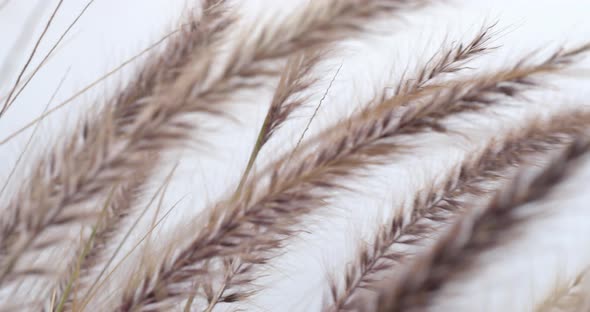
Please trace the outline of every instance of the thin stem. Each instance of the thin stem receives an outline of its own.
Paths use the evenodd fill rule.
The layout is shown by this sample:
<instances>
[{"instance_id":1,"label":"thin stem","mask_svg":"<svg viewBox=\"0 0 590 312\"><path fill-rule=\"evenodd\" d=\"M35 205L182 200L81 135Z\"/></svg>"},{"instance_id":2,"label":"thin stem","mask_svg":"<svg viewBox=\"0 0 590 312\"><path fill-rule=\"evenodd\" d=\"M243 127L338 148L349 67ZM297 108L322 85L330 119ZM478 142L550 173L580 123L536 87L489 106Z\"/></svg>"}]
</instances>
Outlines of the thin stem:
<instances>
[{"instance_id":1,"label":"thin stem","mask_svg":"<svg viewBox=\"0 0 590 312\"><path fill-rule=\"evenodd\" d=\"M320 109L322 104L327 97L328 94L339 73L343 66L343 63L341 63L331 80L327 88L315 109L312 115L308 121L303 131L296 144L296 145L291 154L292 155L296 152L304 138L311 124L315 118Z\"/></svg>"},{"instance_id":2,"label":"thin stem","mask_svg":"<svg viewBox=\"0 0 590 312\"><path fill-rule=\"evenodd\" d=\"M24 147L16 161L7 178L0 190L0 197L4 193L17 168L22 160L26 152L30 146L40 126L41 120L37 120L35 123L35 126ZM43 113L47 112L49 107L55 98L57 94L61 88L68 74L69 74L70 68L68 69L60 81L58 85L44 108Z\"/></svg>"},{"instance_id":3,"label":"thin stem","mask_svg":"<svg viewBox=\"0 0 590 312\"><path fill-rule=\"evenodd\" d=\"M66 287L62 295L61 295L59 303L57 307L54 311L58 312L62 312L67 302L71 292L73 284L75 283L79 276L80 271L82 263L90 251L94 243L98 228L100 227L100 223L103 222L106 215L106 212L111 202L117 187L116 184L112 189L107 199L106 200L101 213L101 216L93 227L91 234L87 240L82 251L78 257L76 263L76 268L73 273L68 280Z\"/></svg>"},{"instance_id":4,"label":"thin stem","mask_svg":"<svg viewBox=\"0 0 590 312\"><path fill-rule=\"evenodd\" d=\"M32 73L20 88L13 98L8 97L7 100L8 107L4 107L7 109L10 105L11 106L24 90L36 75L39 70L44 66L47 61L55 51L66 36L70 31L77 23L80 19L85 13L95 0L90 0L71 23L68 25L67 29L63 32L58 40L54 44L46 54L41 61L35 68ZM15 90L18 84L19 83L15 84ZM0 114L0 115L4 112L4 108Z\"/></svg>"},{"instance_id":5,"label":"thin stem","mask_svg":"<svg viewBox=\"0 0 590 312\"><path fill-rule=\"evenodd\" d=\"M256 141L254 146L252 150L245 170L240 180L238 187L235 192L232 198L236 199L237 197L242 191L248 176L263 145L263 140L267 132L270 125L270 118L271 112L270 108L269 108L259 132L258 133Z\"/></svg>"},{"instance_id":6,"label":"thin stem","mask_svg":"<svg viewBox=\"0 0 590 312\"><path fill-rule=\"evenodd\" d=\"M12 103L12 97L18 86L21 80L32 60L36 53L39 46L42 41L55 18L62 5L64 0L59 0L57 5L45 26L41 34L37 40L31 53L30 53L28 58L20 72L13 86L10 91L2 108L0 111L0 117L5 113L8 108Z\"/></svg>"},{"instance_id":7,"label":"thin stem","mask_svg":"<svg viewBox=\"0 0 590 312\"><path fill-rule=\"evenodd\" d=\"M82 305L80 309L76 309L75 311L83 311L88 304L94 295L104 284L112 275L126 260L139 246L140 244L144 242L147 238L168 216L180 203L187 196L182 196L177 202L172 205L153 227L148 230L144 235L122 258L115 266L98 285L96 285L94 292L86 294L82 302ZM157 196L158 191L155 195Z\"/></svg>"},{"instance_id":8,"label":"thin stem","mask_svg":"<svg viewBox=\"0 0 590 312\"><path fill-rule=\"evenodd\" d=\"M97 79L80 90L64 101L35 118L24 126L0 141L0 145L4 145L11 140L34 125L41 120L45 118L69 104L86 92L122 69L150 51L181 30L176 29L138 53Z\"/></svg>"},{"instance_id":9,"label":"thin stem","mask_svg":"<svg viewBox=\"0 0 590 312\"><path fill-rule=\"evenodd\" d=\"M225 291L227 287L227 283L223 283L223 285L218 291L215 296L209 304L205 311L206 312L211 312Z\"/></svg>"},{"instance_id":10,"label":"thin stem","mask_svg":"<svg viewBox=\"0 0 590 312\"><path fill-rule=\"evenodd\" d=\"M178 165L176 164L165 179L164 183L160 186L156 192L152 197L144 209L132 225L128 230L123 238L116 248L114 252L107 262L103 267L101 271L92 284L84 296L85 298L89 296L92 292L116 256L120 251L127 240L130 236L132 232L136 227L141 219L147 212L148 209L162 191L164 191L169 183ZM151 232L147 234L150 235Z\"/></svg>"}]
</instances>

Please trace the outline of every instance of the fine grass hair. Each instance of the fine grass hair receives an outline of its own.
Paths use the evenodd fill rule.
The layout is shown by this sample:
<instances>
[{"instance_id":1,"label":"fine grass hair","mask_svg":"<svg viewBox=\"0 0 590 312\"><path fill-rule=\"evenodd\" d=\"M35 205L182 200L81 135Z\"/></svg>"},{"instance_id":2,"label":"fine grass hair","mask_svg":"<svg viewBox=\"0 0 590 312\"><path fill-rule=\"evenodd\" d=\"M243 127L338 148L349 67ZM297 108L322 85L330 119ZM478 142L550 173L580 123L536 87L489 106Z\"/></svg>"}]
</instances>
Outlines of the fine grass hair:
<instances>
[{"instance_id":1,"label":"fine grass hair","mask_svg":"<svg viewBox=\"0 0 590 312\"><path fill-rule=\"evenodd\" d=\"M365 100L327 96L334 83L353 90L356 86L347 79L337 80L357 41L372 47L374 38L382 39L379 23L397 21L394 32L411 31L413 14L428 14L447 5L447 1L417 0L339 0L305 1L285 14L248 22L235 0L203 0L193 9L187 9L175 29L56 106L50 106L68 73L64 76L42 114L15 132L1 135L0 147L32 130L0 192L0 311L116 311L121 312L258 310L256 298L267 296L269 275L298 244L310 247L314 243L301 238L323 232L314 222L337 210L337 199L365 195L359 183L388 167L400 167L399 159L406 156L423 162L424 149L445 153L444 149L424 144L424 138L457 140L471 136L460 124L483 128L477 121L491 119L506 123L501 131L464 147L462 158L426 182L424 189L393 196L406 198L403 204L384 204L382 209L394 211L388 219L371 225L371 239L351 238L352 259L341 256L342 270L329 263L320 285L296 285L298 290L311 287L321 303L300 294L282 294L308 300L312 311L424 311L436 308L436 300L449 300L442 291L459 278L474 278L481 268L478 258L520 237L515 234L536 216L520 214L524 207L541 207L575 173L581 171L589 152L590 112L584 105L524 116L518 126L499 119L497 112L510 107L534 112L541 91L563 92L551 84L563 78L578 81L588 77L568 74L579 68L590 49L590 43L570 44L551 50L533 50L524 56L509 56L499 68L476 67L504 47L499 42L498 22L485 24L472 35L445 43L429 54L411 53L418 58L416 70L402 72ZM232 115L240 109L235 101L261 106L261 122L251 125L255 136L247 150L231 155L245 161L243 167L225 163L223 168L236 171L237 180L226 183L218 197L193 196L191 205L203 205L205 209L172 229L160 227L185 197L166 207L167 197L179 175L197 176L197 172L179 172L180 160L170 167L170 155L183 154L194 141L198 144L230 127L241 126ZM23 106L21 94L56 53L76 24L93 8L94 0L89 0L45 55L40 49L67 1L57 0L23 65L0 98L0 123ZM133 62L137 66L125 83L93 109L81 112L74 126L63 129L41 154L27 158L42 121ZM537 311L576 311L590 308L588 268L555 287L534 305ZM328 121L307 135L332 107L348 107L355 104L350 114ZM306 118L294 138L284 132L302 115ZM207 129L205 118L220 122L220 128ZM270 148L284 144L292 148L276 153ZM0 0L0 14L14 3ZM219 152L214 144L199 157ZM145 214L153 216L146 228L141 228ZM334 77L323 77L327 67L335 71ZM318 90L325 91L319 102L314 96ZM272 310L289 311L289 307L275 306Z\"/></svg>"}]
</instances>

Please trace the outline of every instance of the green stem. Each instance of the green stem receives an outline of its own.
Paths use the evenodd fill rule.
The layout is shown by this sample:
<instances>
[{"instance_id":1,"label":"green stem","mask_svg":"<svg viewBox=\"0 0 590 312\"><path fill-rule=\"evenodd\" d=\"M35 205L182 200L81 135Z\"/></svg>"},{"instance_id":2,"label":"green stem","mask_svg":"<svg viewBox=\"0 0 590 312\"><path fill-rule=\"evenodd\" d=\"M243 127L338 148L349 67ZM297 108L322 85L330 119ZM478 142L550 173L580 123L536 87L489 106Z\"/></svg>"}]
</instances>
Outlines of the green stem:
<instances>
[{"instance_id":1,"label":"green stem","mask_svg":"<svg viewBox=\"0 0 590 312\"><path fill-rule=\"evenodd\" d=\"M101 214L93 228L90 236L84 245L84 247L78 258L76 262L76 268L73 273L68 280L66 287L61 297L58 305L54 311L58 312L62 312L69 297L72 290L73 285L76 280L77 282L81 269L82 263L86 258L94 244L96 235L99 227L102 227L106 217L108 207L112 201L115 192L118 185L117 183L111 190L108 197L105 202L102 209Z\"/></svg>"},{"instance_id":2,"label":"green stem","mask_svg":"<svg viewBox=\"0 0 590 312\"><path fill-rule=\"evenodd\" d=\"M249 174L252 169L256 159L264 143L262 142L265 135L268 129L270 122L270 107L262 126L259 132L253 149L249 157L248 163L239 183L238 187L235 192L233 196L235 200L242 191L246 181Z\"/></svg>"}]
</instances>

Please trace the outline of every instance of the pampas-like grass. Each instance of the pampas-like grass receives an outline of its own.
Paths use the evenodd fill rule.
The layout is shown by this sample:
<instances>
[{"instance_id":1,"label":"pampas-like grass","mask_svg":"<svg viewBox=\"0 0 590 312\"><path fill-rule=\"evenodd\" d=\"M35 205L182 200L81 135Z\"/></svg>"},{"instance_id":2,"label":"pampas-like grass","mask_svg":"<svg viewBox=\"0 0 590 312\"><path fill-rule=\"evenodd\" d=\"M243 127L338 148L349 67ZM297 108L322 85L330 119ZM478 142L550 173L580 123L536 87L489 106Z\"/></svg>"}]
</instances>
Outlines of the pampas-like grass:
<instances>
[{"instance_id":1,"label":"pampas-like grass","mask_svg":"<svg viewBox=\"0 0 590 312\"><path fill-rule=\"evenodd\" d=\"M213 60L205 61L215 55L216 47L210 45L199 54L200 58L188 67L192 70L183 72L173 85L169 86L169 97L164 102L146 108L139 117L134 130L129 136L132 142L138 142L140 138L150 139L142 149L164 148L155 139L160 134L168 140L184 135L192 125L175 120L180 115L197 112L215 113L215 104L224 101L233 93L241 89L259 86L252 78L268 75L269 71L264 69L265 62L275 60L299 51L319 48L331 42L342 39L361 30L372 19L404 8L413 7L429 1L414 2L399 0L351 1L330 1L320 4L314 2L285 22L273 28L264 29L258 37L243 36L244 40L230 53L227 61L222 64L218 76L209 70ZM121 306L122 310L135 309L153 301L155 297L152 290L140 288L140 293L126 298ZM179 135L174 132L158 132L159 128L169 124L183 130ZM160 274L167 280L172 276L182 275L182 272L176 272L168 277L168 273L161 272L155 280L160 280ZM251 50L243 49L251 45ZM196 91L194 85L200 85ZM160 288L157 282L155 288Z\"/></svg>"},{"instance_id":2,"label":"pampas-like grass","mask_svg":"<svg viewBox=\"0 0 590 312\"><path fill-rule=\"evenodd\" d=\"M38 236L52 226L78 222L78 218L61 218L67 214L76 215L78 207L95 198L113 185L120 182L137 168L147 168L146 151L162 146L156 139L166 141L172 132L163 133L161 137L150 135L143 138L150 140L151 146L145 144L136 136L150 134L141 124L147 121L141 115L142 110L150 106L146 99L153 99L157 86L176 79L179 67L184 66L192 56L193 47L197 45L209 31L207 27L207 32L203 30L185 30L179 39L171 44L161 57L156 57L154 61L146 67L122 94L106 107L100 115L83 123L74 131L75 135L45 158L35 165L32 176L5 208L10 217L3 217L0 245L2 257L2 270L0 276L0 284L4 284L7 279L18 274L14 269L14 265L23 253L34 251ZM222 32L228 23L215 23L215 19L221 18L221 12L213 11L214 5L211 10L205 11L213 15L212 33ZM186 125L176 121L170 126L180 134ZM167 66L162 63L165 58Z\"/></svg>"},{"instance_id":3,"label":"pampas-like grass","mask_svg":"<svg viewBox=\"0 0 590 312\"><path fill-rule=\"evenodd\" d=\"M436 54L429 60L425 64L412 79L405 79L402 77L395 90L394 94L398 96L403 94L407 94L419 90L429 84L432 84L434 79L444 74L456 73L465 69L465 64L476 57L489 52L496 48L489 46L494 37L494 29L497 23L490 26L483 27L469 43L462 43L452 49L443 50Z\"/></svg>"},{"instance_id":4,"label":"pampas-like grass","mask_svg":"<svg viewBox=\"0 0 590 312\"><path fill-rule=\"evenodd\" d=\"M259 133L238 188L236 194L240 192L247 179L249 174L260 151L269 140L274 133L287 119L296 109L300 107L307 101L308 97L301 94L317 81L317 78L313 76L311 72L320 60L326 53L319 50L315 51L311 51L302 53L291 58L284 69Z\"/></svg>"},{"instance_id":5,"label":"pampas-like grass","mask_svg":"<svg viewBox=\"0 0 590 312\"><path fill-rule=\"evenodd\" d=\"M121 310L128 310L136 302L157 303L157 293L166 299L183 294L173 292L193 277L208 272L202 268L205 261L219 257L230 257L242 254L262 254L271 253L281 247L285 239L291 236L299 229L295 226L303 216L322 206L326 198L326 191L341 186L336 180L352 175L360 169L383 162L385 157L400 151L405 152L409 149L390 138L431 130L444 131L443 118L460 113L479 111L491 105L497 104L499 100L496 96L515 97L522 89L533 85L532 78L536 75L560 71L590 47L585 46L568 51L559 51L537 65L517 64L514 68L493 74L453 83L444 90L433 86L434 91L425 89L405 96L392 98L344 122L349 128L344 128L337 138L322 137L320 150L316 150L294 163L279 160L270 177L268 188L261 192L255 186L260 183L255 180L245 186L243 192L238 199L215 207L206 227L196 235L188 245L167 261L138 287L130 287L139 290L128 296ZM398 108L403 104L407 108L398 116ZM410 101L426 97L424 102ZM389 113L382 113L388 107Z\"/></svg>"},{"instance_id":6,"label":"pampas-like grass","mask_svg":"<svg viewBox=\"0 0 590 312\"><path fill-rule=\"evenodd\" d=\"M326 306L326 311L334 311L347 310L352 307L360 311L364 308L353 303L352 299L357 289L362 288L372 289L380 273L386 272L409 255L402 252L390 250L391 246L395 244L415 244L424 237L432 236L434 231L432 226L446 223L456 210L462 210L462 202L454 198L467 195L482 196L488 192L486 185L495 180L503 179L507 167L517 165L523 161L523 157L532 152L540 153L559 142L557 136L579 129L569 128L560 122L554 134L553 127L549 127L546 133L534 133L534 131L543 128L537 124L533 124L533 128L523 134L531 135L521 142L511 140L505 144L505 150L499 152L494 150L497 146L490 146L480 157L470 161L460 167L457 174L453 174L443 183L429 191L425 197L419 194L412 203L413 210L409 217L404 216L402 212L392 219L390 225L381 229L372 245L363 245L360 249L358 257L346 272L344 289L340 289L336 283L331 284L332 303ZM583 46L581 50L577 49L572 50L572 56L589 48ZM549 64L556 58L557 52L543 64ZM568 58L570 53L566 52L564 56Z\"/></svg>"},{"instance_id":7,"label":"pampas-like grass","mask_svg":"<svg viewBox=\"0 0 590 312\"><path fill-rule=\"evenodd\" d=\"M105 253L110 245L113 238L120 228L124 219L133 211L149 173L144 172L133 177L130 182L123 187L119 187L115 186L108 198L104 208L93 227L91 235L80 247L72 264L70 265L66 274L61 275L61 279L56 292L56 298L58 298L58 303L55 307L55 311L69 311L73 301L79 301L77 296L86 292L92 281L87 280L94 276L93 271L105 265L106 255ZM74 294L74 289L78 294Z\"/></svg>"},{"instance_id":8,"label":"pampas-like grass","mask_svg":"<svg viewBox=\"0 0 590 312\"><path fill-rule=\"evenodd\" d=\"M313 74L313 69L327 52L317 50L293 56L287 63L273 97L267 113L250 156L246 169L243 174L235 196L239 196L259 153L263 147L270 139L278 128L282 125L295 110L305 104L309 96L301 93L307 90L319 79ZM255 279L252 275L254 266L266 263L269 257L264 254L254 253L224 259L222 263L222 278L219 285L215 285L211 276L203 286L204 294L208 304L206 311L212 311L217 304L222 302L229 303L242 300L257 293L250 283ZM251 289L241 290L237 288L248 288L249 285ZM188 308L191 301L189 298Z\"/></svg>"},{"instance_id":9,"label":"pampas-like grass","mask_svg":"<svg viewBox=\"0 0 590 312\"><path fill-rule=\"evenodd\" d=\"M189 113L219 113L219 105L238 90L258 86L252 78L269 75L268 71L260 67L264 62L283 57L296 51L320 46L359 31L368 20L411 4L400 0L380 0L376 1L338 1L326 8L313 3L282 26L264 31L256 38L245 37L251 46L251 52L246 52L241 44L230 56L218 75L211 71L211 66L219 61L215 58L220 47L220 39L234 19L226 11L223 1L208 1L198 28L195 22L172 42L163 55L153 59L123 93L105 108L99 116L80 125L77 134L36 165L30 180L6 207L11 216L3 220L0 248L4 256L0 280L0 284L17 275L13 267L23 253L31 250L38 236L70 210L106 193L112 183L125 183L124 178L134 171L154 166L144 156L146 152L159 152L185 138L197 126L182 119ZM76 222L78 218L67 218L67 223Z\"/></svg>"},{"instance_id":10,"label":"pampas-like grass","mask_svg":"<svg viewBox=\"0 0 590 312\"><path fill-rule=\"evenodd\" d=\"M548 75L561 73L590 49L590 44L569 50L561 49L542 61L516 60L508 68L460 78L453 75L469 68L467 63L493 49L494 27L484 27L469 41L439 51L412 75L404 74L391 93L385 90L352 114L303 141L307 127L294 148L256 172L258 155L297 109L310 101L310 92L319 80L316 67L340 47L334 44L367 31L373 19L391 16L431 3L427 0L339 0L311 1L282 20L271 19L262 25L244 25L226 0L203 0L202 13L189 17L180 29L171 34L164 49L152 54L127 84L95 114L89 113L45 154L33 163L17 192L9 197L0 220L0 289L5 295L50 278L50 295L40 290L29 303L1 303L0 309L38 308L54 311L81 311L103 302L114 311L157 311L173 309L216 311L225 303L244 302L260 290L257 282L270 262L283 252L290 239L307 229L306 218L327 208L329 200L341 190L356 191L348 185L370 168L390 163L396 157L417 151L411 138L436 132L454 135L449 122L456 117L483 115L532 89L541 89ZM401 212L378 231L373 244L362 244L353 263L331 285L331 297L324 300L324 311L369 310L424 310L442 285L470 269L476 255L502 242L501 231L510 231L522 222L511 213L523 203L538 201L570 172L575 160L586 153L588 112L576 111L528 121L525 129L500 138L450 171L444 180L415 196L409 216ZM279 81L238 185L227 188L225 197L213 204L182 244L173 240L165 252L153 252L150 233L159 223L159 206L149 231L127 255L140 245L144 250L129 280L119 281L121 289L97 295L119 265L107 271L145 212L138 209L138 202L168 152L205 133L194 117L211 116L222 119L229 116L230 102L244 91L255 91L274 78ZM542 305L543 309L587 308L587 297L579 294L586 281L583 276L560 288ZM522 182L516 169L537 157L546 159L566 145L562 157L549 163L535 180ZM19 88L30 58L0 109L0 118L30 81ZM78 241L60 254L61 260L50 264L43 256L55 253L71 241L71 232L80 232ZM399 252L397 245L420 246L420 253ZM434 246L421 246L427 238L436 240ZM490 194L499 194L487 207Z\"/></svg>"},{"instance_id":11,"label":"pampas-like grass","mask_svg":"<svg viewBox=\"0 0 590 312\"><path fill-rule=\"evenodd\" d=\"M292 97L313 83L315 79L305 79L312 65L318 61L321 53L296 58L289 63L282 77L259 135L242 181L244 181L257 153L272 134L274 129L297 107L304 103L304 98ZM239 285L247 284L251 278L245 277L239 282L232 281L236 275L244 275L251 272L251 265L266 263L267 254L253 251L238 259L224 261L223 280L218 292L213 291L209 283L205 284L205 291L210 307L216 304L220 299L221 294L233 283ZM423 77L418 83L423 85L427 80L431 80L438 74L459 70L458 64L483 51L483 47L488 40L487 29L481 33L466 47L460 46L456 51L456 56L450 57L451 53L447 53L430 73L427 78ZM192 255L196 264L213 256L224 256L223 252L217 253L208 251L203 248L192 247L198 252ZM239 297L244 299L245 295L238 296L233 294L221 300L229 303ZM199 237L195 239L196 243L202 244L203 240ZM203 271L199 270L192 272L201 276ZM221 221L210 221L209 224L214 224ZM225 216L230 220L235 221L231 216ZM247 250L248 245L240 245ZM212 219L218 218L214 213ZM205 231L203 235L211 235ZM228 243L222 242L223 246ZM202 255L203 251L208 253ZM238 201L243 201L242 197ZM248 294L253 293L249 290Z\"/></svg>"},{"instance_id":12,"label":"pampas-like grass","mask_svg":"<svg viewBox=\"0 0 590 312\"><path fill-rule=\"evenodd\" d=\"M590 276L587 269L577 275L575 279L569 283L557 285L547 298L535 308L535 312L563 312L586 311L590 308L590 299L587 295L590 288Z\"/></svg>"},{"instance_id":13,"label":"pampas-like grass","mask_svg":"<svg viewBox=\"0 0 590 312\"><path fill-rule=\"evenodd\" d=\"M210 220L209 224L216 227L195 239L193 257L203 259L213 256L237 254L252 247L254 252L264 252L277 248L284 239L297 231L293 226L304 216L323 205L328 195L325 191L340 187L343 178L352 176L362 168L382 163L395 153L407 152L411 147L390 139L431 130L444 131L443 119L460 113L479 111L500 101L493 95L516 96L525 87L531 86L531 78L536 74L561 70L567 59L578 53L563 52L540 64L522 68L520 65L513 69L492 75L452 83L446 91L438 92L423 102L408 102L417 105L409 105L396 117L401 100L417 99L432 92L421 92L405 97L395 97L368 111L372 114L389 104L393 107L389 114L379 114L375 120L367 120L365 113L345 121L351 128L340 128L341 124L334 126L342 132L334 138L322 137L321 146L296 162L287 163L279 160L264 191L257 193L254 184L247 186L245 194L233 207L223 207ZM259 228L259 234L252 231L251 227ZM329 133L335 132L332 128L325 131Z\"/></svg>"},{"instance_id":14,"label":"pampas-like grass","mask_svg":"<svg viewBox=\"0 0 590 312\"><path fill-rule=\"evenodd\" d=\"M544 154L542 151L552 147L557 150L562 146L562 156L549 162L537 176L529 181L522 178L526 173L516 174L492 199L482 210L477 207L478 203L472 202L471 207L463 207L459 213L450 218L453 224L437 241L435 246L429 251L415 258L407 271L403 272L401 277L385 284L379 291L378 311L426 311L437 292L447 283L472 269L478 254L491 249L514 237L508 234L519 225L531 218L530 214L526 216L516 214L517 209L523 205L541 201L550 194L552 189L564 180L577 164L576 160L587 154L590 146L587 140L590 113L583 111L575 111L555 116L544 122L531 122L528 126L524 137L525 142L534 137L537 142L531 146L523 146L528 152ZM461 207L461 204L451 203L455 207ZM518 140L510 143L520 145Z\"/></svg>"},{"instance_id":15,"label":"pampas-like grass","mask_svg":"<svg viewBox=\"0 0 590 312\"><path fill-rule=\"evenodd\" d=\"M328 304L327 300L324 311L334 311L347 310L351 300L358 288L367 287L370 281L370 275L376 274L376 272L386 270L390 267L390 263L380 263L378 262L397 261L403 255L387 253L389 248L401 235L401 225L406 223L403 216L399 215L391 221L391 226L381 230L371 248L368 244L361 247L360 254L354 265L350 266L345 275L346 284L341 292L336 282L331 283L332 304ZM490 33L494 26L485 28L477 34L471 42L442 52L442 54L434 56L418 73L416 78L400 82L394 94L398 96L417 91L438 76L445 73L453 73L461 70L466 61L490 50L487 44L492 38ZM450 181L444 187L446 188L456 187L464 181ZM409 224L415 223L420 216L420 213L413 213ZM436 205L441 199L432 197L428 199L432 206ZM469 178L460 174L452 179ZM420 205L418 196L414 205ZM480 166L485 162L479 161ZM462 166L461 171L466 170Z\"/></svg>"}]
</instances>

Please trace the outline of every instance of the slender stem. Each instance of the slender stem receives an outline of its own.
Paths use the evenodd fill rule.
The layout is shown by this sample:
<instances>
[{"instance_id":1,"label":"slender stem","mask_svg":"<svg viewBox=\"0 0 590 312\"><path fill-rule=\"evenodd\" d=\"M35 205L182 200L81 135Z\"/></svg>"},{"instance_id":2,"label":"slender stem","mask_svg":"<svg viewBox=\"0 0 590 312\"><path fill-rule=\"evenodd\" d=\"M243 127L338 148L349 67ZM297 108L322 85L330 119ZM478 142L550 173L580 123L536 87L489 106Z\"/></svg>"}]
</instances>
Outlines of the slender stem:
<instances>
[{"instance_id":1,"label":"slender stem","mask_svg":"<svg viewBox=\"0 0 590 312\"><path fill-rule=\"evenodd\" d=\"M240 181L238 186L232 197L232 200L236 200L242 191L248 176L263 145L263 139L267 131L270 124L270 116L271 108L269 107L263 123L258 133L256 141L251 153L246 167ZM226 289L227 283L228 282L224 282L223 287L219 290L214 298L207 307L206 312L210 312L214 307L217 303L220 297ZM185 306L185 311L189 311L191 305L194 300L195 294L190 295Z\"/></svg>"},{"instance_id":2,"label":"slender stem","mask_svg":"<svg viewBox=\"0 0 590 312\"><path fill-rule=\"evenodd\" d=\"M58 312L62 312L69 297L72 289L74 282L78 279L81 268L82 263L87 256L94 244L98 229L102 224L105 220L108 208L111 203L118 184L112 187L112 189L110 193L103 206L102 210L101 215L94 226L93 225L92 231L90 236L84 245L84 247L78 258L76 262L76 268L73 273L68 280L66 288L61 296L60 300L58 305L54 311Z\"/></svg>"},{"instance_id":3,"label":"slender stem","mask_svg":"<svg viewBox=\"0 0 590 312\"><path fill-rule=\"evenodd\" d=\"M191 311L191 307L194 300L195 295L190 295L188 299L184 309L184 312L189 312Z\"/></svg>"},{"instance_id":4,"label":"slender stem","mask_svg":"<svg viewBox=\"0 0 590 312\"><path fill-rule=\"evenodd\" d=\"M339 73L343 66L343 63L341 63L331 80L327 88L318 103L312 115L308 121L292 152L291 155L292 157L298 149L306 134L311 124L317 115L317 114L323 103L327 97L328 94Z\"/></svg>"},{"instance_id":5,"label":"slender stem","mask_svg":"<svg viewBox=\"0 0 590 312\"><path fill-rule=\"evenodd\" d=\"M78 22L89 8L93 4L95 0L90 0L78 14L74 20L69 25L59 38L45 55L41 61L33 70L31 75L30 75L12 98L7 98L7 105L9 106L4 108L3 111L12 105L28 85L36 75L39 70L45 65L48 60L56 50L67 35L71 30ZM19 85L14 85L15 89L10 93L13 93ZM20 78L18 81L20 82Z\"/></svg>"},{"instance_id":6,"label":"slender stem","mask_svg":"<svg viewBox=\"0 0 590 312\"><path fill-rule=\"evenodd\" d=\"M238 266L226 273L222 287L219 290L216 294L214 298L213 298L204 312L212 312L213 309L219 301L221 297L227 289L228 287L228 283L238 271L239 271L243 264L243 262L239 262Z\"/></svg>"},{"instance_id":7,"label":"slender stem","mask_svg":"<svg viewBox=\"0 0 590 312\"><path fill-rule=\"evenodd\" d=\"M100 280L114 260L116 256L121 250L124 244L131 235L132 231L136 228L143 216L147 213L148 209L156 199L161 192L165 190L178 166L178 162L170 171L163 184L158 188L153 196L152 196L142 212L138 216L134 222L125 234L123 238L117 246L115 250L109 259L105 264L100 272L90 287L85 294L83 298L88 298L80 311L84 310L84 306L88 303L89 299L93 293L94 288L96 287ZM152 233L150 231L148 234Z\"/></svg>"},{"instance_id":8,"label":"slender stem","mask_svg":"<svg viewBox=\"0 0 590 312\"><path fill-rule=\"evenodd\" d=\"M238 187L233 195L234 199L240 194L243 188L248 176L261 149L263 145L262 141L265 134L268 130L270 123L270 107L269 109L257 137L254 147L249 157L248 163L239 183Z\"/></svg>"},{"instance_id":9,"label":"slender stem","mask_svg":"<svg viewBox=\"0 0 590 312\"><path fill-rule=\"evenodd\" d=\"M239 184L237 188L232 196L232 200L237 200L238 196L242 191L248 176L263 145L263 139L267 131L270 124L270 117L271 107L269 107L263 123L258 133L256 141L254 146L250 154L247 165L241 177ZM209 305L206 311L209 312L213 309L226 287L226 282L223 286L219 291ZM194 300L195 294L193 294L188 297L187 303L184 310L186 311L190 311L190 308Z\"/></svg>"},{"instance_id":10,"label":"slender stem","mask_svg":"<svg viewBox=\"0 0 590 312\"><path fill-rule=\"evenodd\" d=\"M87 255L93 245L97 230L97 226L94 226L91 235L85 245L83 252L79 256L77 261L76 268L69 280L63 293L61 297L58 305L54 311L58 312L62 312L68 299L72 289L73 283L78 279L81 267L81 264L83 260Z\"/></svg>"},{"instance_id":11,"label":"slender stem","mask_svg":"<svg viewBox=\"0 0 590 312\"><path fill-rule=\"evenodd\" d=\"M35 126L24 147L18 157L12 168L1 189L0 190L0 196L2 195L8 186L10 181L14 175L26 152L30 146L41 124L40 119L35 122ZM67 70L60 81L49 100L46 104L43 113L45 113L48 111L49 107L54 100L57 94L61 88L71 68L70 66Z\"/></svg>"},{"instance_id":12,"label":"slender stem","mask_svg":"<svg viewBox=\"0 0 590 312\"><path fill-rule=\"evenodd\" d=\"M210 303L207 308L204 312L211 312L215 306L218 302L220 298L223 294L227 287L227 283L224 283L223 285L216 294L212 301Z\"/></svg>"},{"instance_id":13,"label":"slender stem","mask_svg":"<svg viewBox=\"0 0 590 312\"><path fill-rule=\"evenodd\" d=\"M19 84L25 73L36 53L41 43L54 20L63 3L64 0L60 0L52 13L41 34L38 38L31 53L29 55L17 78L6 99L0 112L1 117L12 103L13 96Z\"/></svg>"},{"instance_id":14,"label":"slender stem","mask_svg":"<svg viewBox=\"0 0 590 312\"><path fill-rule=\"evenodd\" d=\"M369 271L373 270L378 260L380 260L385 252L381 251L378 256L374 257L367 266L363 268L361 272L354 280L350 285L350 286L345 288L344 294L339 298L335 302L333 310L329 310L336 312L342 311L344 307L350 299L351 297L360 285L363 280L366 276Z\"/></svg>"},{"instance_id":15,"label":"slender stem","mask_svg":"<svg viewBox=\"0 0 590 312\"><path fill-rule=\"evenodd\" d=\"M156 42L154 43L137 54L126 60L122 63L83 88L62 102L37 117L22 127L0 141L0 145L3 145L36 124L40 120L44 119L48 116L63 108L68 104L72 103L76 99L108 78L146 54L152 50L172 36L179 32L180 28L170 32Z\"/></svg>"}]
</instances>

